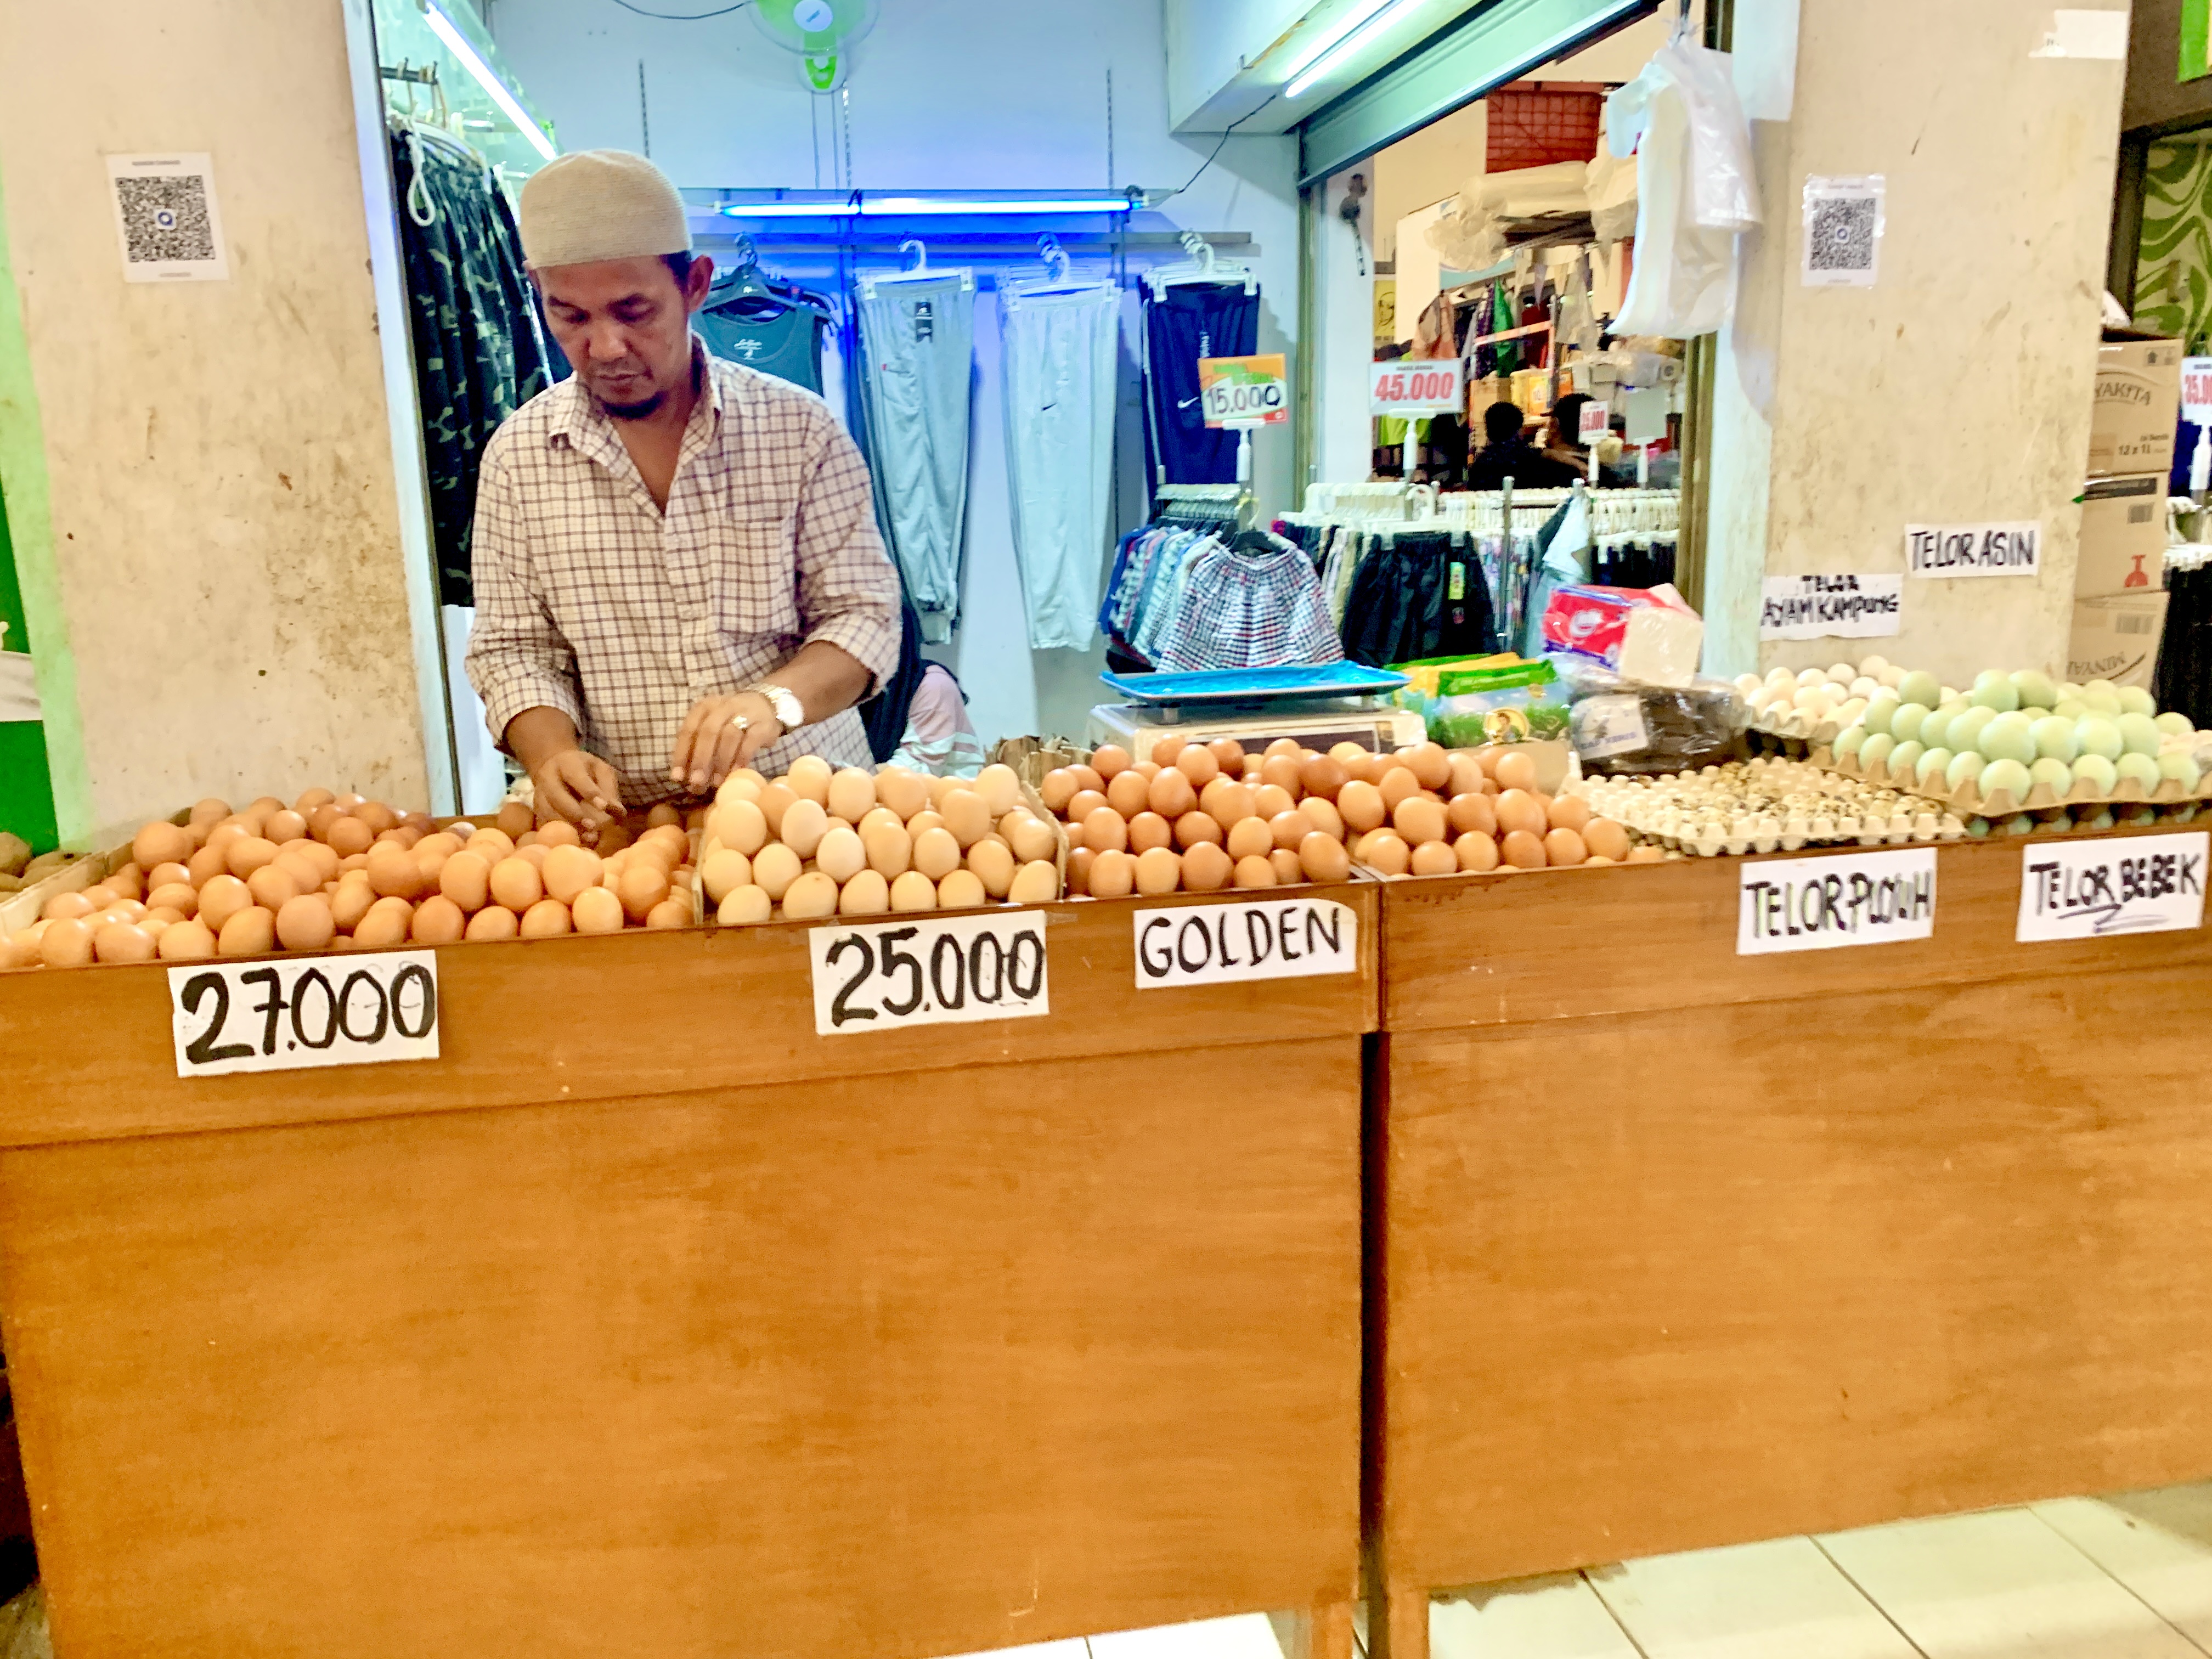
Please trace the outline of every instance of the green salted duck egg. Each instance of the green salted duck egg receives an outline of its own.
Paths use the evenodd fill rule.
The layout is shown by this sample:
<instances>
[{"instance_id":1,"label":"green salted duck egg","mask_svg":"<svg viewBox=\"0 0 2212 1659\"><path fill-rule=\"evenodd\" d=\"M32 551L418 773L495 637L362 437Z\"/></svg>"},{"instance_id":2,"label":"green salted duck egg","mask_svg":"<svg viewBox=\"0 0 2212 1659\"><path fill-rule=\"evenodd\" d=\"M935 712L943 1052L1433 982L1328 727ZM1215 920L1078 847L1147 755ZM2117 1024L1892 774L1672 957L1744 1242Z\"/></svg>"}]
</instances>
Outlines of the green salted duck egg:
<instances>
[{"instance_id":1,"label":"green salted duck egg","mask_svg":"<svg viewBox=\"0 0 2212 1659\"><path fill-rule=\"evenodd\" d=\"M2001 792L2008 793L2016 799L2024 798L2028 792L2030 781L2027 766L2018 760L2007 758L1990 759L1978 776L1979 789L1985 799Z\"/></svg>"},{"instance_id":2,"label":"green salted duck egg","mask_svg":"<svg viewBox=\"0 0 2212 1659\"><path fill-rule=\"evenodd\" d=\"M2155 702L2150 693L2141 687L2128 686L2117 688L2116 693L2122 713L2153 716L2156 712Z\"/></svg>"},{"instance_id":3,"label":"green salted duck egg","mask_svg":"<svg viewBox=\"0 0 2212 1659\"><path fill-rule=\"evenodd\" d=\"M1914 671L1905 674L1896 688L1899 696L1905 703L1932 708L1937 705L1941 696L1941 683L1934 674L1926 671Z\"/></svg>"},{"instance_id":4,"label":"green salted duck egg","mask_svg":"<svg viewBox=\"0 0 2212 1659\"><path fill-rule=\"evenodd\" d=\"M2116 765L2117 779L2121 781L2132 781L2142 784L2147 792L2155 790L2161 780L2158 763L2154 757L2131 751L2122 755Z\"/></svg>"},{"instance_id":5,"label":"green salted duck egg","mask_svg":"<svg viewBox=\"0 0 2212 1659\"><path fill-rule=\"evenodd\" d=\"M1926 749L1915 766L1916 785L1923 790L1939 790L1943 787L1946 771L1954 757L1952 750L1943 748Z\"/></svg>"},{"instance_id":6,"label":"green salted duck egg","mask_svg":"<svg viewBox=\"0 0 2212 1659\"><path fill-rule=\"evenodd\" d=\"M1854 725L1839 733L1832 745L1832 752L1838 758L1856 755L1869 734L1864 726Z\"/></svg>"},{"instance_id":7,"label":"green salted duck egg","mask_svg":"<svg viewBox=\"0 0 2212 1659\"><path fill-rule=\"evenodd\" d=\"M1923 723L1932 710L1925 706L1907 701L1896 708L1890 719L1888 730L1901 744L1920 736Z\"/></svg>"},{"instance_id":8,"label":"green salted duck egg","mask_svg":"<svg viewBox=\"0 0 2212 1659\"><path fill-rule=\"evenodd\" d=\"M2096 752L2085 752L2077 757L2071 768L2075 784L2087 786L2094 796L2100 798L2111 794L2116 782L2117 773L2113 759Z\"/></svg>"},{"instance_id":9,"label":"green salted duck egg","mask_svg":"<svg viewBox=\"0 0 2212 1659\"><path fill-rule=\"evenodd\" d=\"M1860 720L1871 733L1886 734L1890 733L1890 722L1902 704L1893 691L1884 690L1871 699Z\"/></svg>"},{"instance_id":10,"label":"green salted duck egg","mask_svg":"<svg viewBox=\"0 0 2212 1659\"><path fill-rule=\"evenodd\" d=\"M1889 755L1895 746L1896 739L1887 732L1870 732L1858 750L1858 757L1862 769L1870 774L1887 768Z\"/></svg>"},{"instance_id":11,"label":"green salted duck egg","mask_svg":"<svg viewBox=\"0 0 2212 1659\"><path fill-rule=\"evenodd\" d=\"M1925 752L1924 745L1914 738L1896 744L1887 757L1887 764L1893 777L1901 776L1909 777L1916 775L1917 765Z\"/></svg>"},{"instance_id":12,"label":"green salted duck egg","mask_svg":"<svg viewBox=\"0 0 2212 1659\"><path fill-rule=\"evenodd\" d=\"M2048 786L2057 794L2063 796L2070 791L2072 785L2071 767L2066 760L2041 757L2030 763L2029 771L2031 783Z\"/></svg>"},{"instance_id":13,"label":"green salted duck egg","mask_svg":"<svg viewBox=\"0 0 2212 1659\"><path fill-rule=\"evenodd\" d=\"M2014 672L2009 678L2016 690L2022 708L2036 707L2049 709L2057 698L2057 689L2048 676L2038 671L2024 670Z\"/></svg>"},{"instance_id":14,"label":"green salted duck egg","mask_svg":"<svg viewBox=\"0 0 2212 1659\"><path fill-rule=\"evenodd\" d=\"M1946 771L1945 781L1950 789L1955 790L1967 781L1978 779L1987 763L1984 757L1971 749L1955 753Z\"/></svg>"},{"instance_id":15,"label":"green salted duck egg","mask_svg":"<svg viewBox=\"0 0 2212 1659\"><path fill-rule=\"evenodd\" d=\"M2172 735L2187 736L2194 731L2193 725L2189 717L2178 712L2166 712L2154 716L2154 723L2161 732Z\"/></svg>"},{"instance_id":16,"label":"green salted duck egg","mask_svg":"<svg viewBox=\"0 0 2212 1659\"><path fill-rule=\"evenodd\" d=\"M1999 713L2016 711L2020 706L2019 692L2008 677L1996 671L1987 671L1978 677L1967 700L1974 705Z\"/></svg>"},{"instance_id":17,"label":"green salted duck egg","mask_svg":"<svg viewBox=\"0 0 2212 1659\"><path fill-rule=\"evenodd\" d=\"M2128 754L2155 757L2160 748L2161 734L2150 717L2145 713L2122 713L2114 723L2121 736L2124 750Z\"/></svg>"},{"instance_id":18,"label":"green salted duck egg","mask_svg":"<svg viewBox=\"0 0 2212 1659\"><path fill-rule=\"evenodd\" d=\"M2076 723L2076 739L2081 752L2115 762L2125 752L2125 743L2122 733L2114 720L2092 714Z\"/></svg>"},{"instance_id":19,"label":"green salted duck egg","mask_svg":"<svg viewBox=\"0 0 2212 1659\"><path fill-rule=\"evenodd\" d=\"M2038 757L2031 721L2017 712L1999 714L1983 727L1974 745L1990 760L2017 763L2023 766Z\"/></svg>"},{"instance_id":20,"label":"green salted duck egg","mask_svg":"<svg viewBox=\"0 0 2212 1659\"><path fill-rule=\"evenodd\" d=\"M2038 757L2069 764L2079 752L2075 721L2054 714L2031 723L2031 733Z\"/></svg>"},{"instance_id":21,"label":"green salted duck egg","mask_svg":"<svg viewBox=\"0 0 2212 1659\"><path fill-rule=\"evenodd\" d=\"M2202 775L2201 769L2192 756L2185 751L2177 751L2160 756L2156 760L2161 780L2179 781L2185 791L2194 792L2198 786Z\"/></svg>"},{"instance_id":22,"label":"green salted duck egg","mask_svg":"<svg viewBox=\"0 0 2212 1659\"><path fill-rule=\"evenodd\" d=\"M2052 712L2055 716L2077 721L2091 712L2079 698L2062 696L2053 706Z\"/></svg>"}]
</instances>

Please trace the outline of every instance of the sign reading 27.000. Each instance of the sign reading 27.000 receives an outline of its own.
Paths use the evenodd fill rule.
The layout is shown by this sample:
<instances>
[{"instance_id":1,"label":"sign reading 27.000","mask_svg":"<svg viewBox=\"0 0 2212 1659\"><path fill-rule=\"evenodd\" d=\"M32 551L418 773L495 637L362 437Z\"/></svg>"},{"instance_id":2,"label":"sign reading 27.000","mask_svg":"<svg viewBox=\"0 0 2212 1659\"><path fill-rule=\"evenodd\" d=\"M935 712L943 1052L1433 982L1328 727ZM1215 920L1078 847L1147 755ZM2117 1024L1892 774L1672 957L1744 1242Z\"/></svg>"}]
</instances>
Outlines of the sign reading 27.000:
<instances>
[{"instance_id":1,"label":"sign reading 27.000","mask_svg":"<svg viewBox=\"0 0 2212 1659\"><path fill-rule=\"evenodd\" d=\"M440 1055L436 961L434 951L417 951L234 963L197 963L168 969L178 1075L186 1078L436 1058Z\"/></svg>"}]
</instances>

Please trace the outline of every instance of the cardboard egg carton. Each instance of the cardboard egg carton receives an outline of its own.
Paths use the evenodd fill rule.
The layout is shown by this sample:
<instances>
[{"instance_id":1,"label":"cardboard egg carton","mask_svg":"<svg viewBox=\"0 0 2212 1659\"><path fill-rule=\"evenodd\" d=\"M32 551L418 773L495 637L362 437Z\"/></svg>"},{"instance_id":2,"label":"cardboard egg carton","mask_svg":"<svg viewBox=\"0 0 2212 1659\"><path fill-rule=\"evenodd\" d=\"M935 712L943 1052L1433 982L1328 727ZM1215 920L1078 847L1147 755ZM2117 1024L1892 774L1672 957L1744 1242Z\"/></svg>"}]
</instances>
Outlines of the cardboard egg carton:
<instances>
[{"instance_id":1,"label":"cardboard egg carton","mask_svg":"<svg viewBox=\"0 0 2212 1659\"><path fill-rule=\"evenodd\" d=\"M2063 795L2045 783L2035 783L2023 798L2004 789L1984 794L1973 779L1936 798L1961 817L1999 817L2049 808L2142 803L2158 805L2179 805L2191 800L2212 800L2212 773L2194 791L2185 790L2178 780L2164 780L2155 790L2148 790L2136 779L2120 779L2112 791L2101 793L2081 781ZM1810 763L1863 781L1928 793L1906 768L1902 773L1885 766L1870 770L1863 768L1856 756L1837 757L1828 745L1833 736L1812 748Z\"/></svg>"}]
</instances>

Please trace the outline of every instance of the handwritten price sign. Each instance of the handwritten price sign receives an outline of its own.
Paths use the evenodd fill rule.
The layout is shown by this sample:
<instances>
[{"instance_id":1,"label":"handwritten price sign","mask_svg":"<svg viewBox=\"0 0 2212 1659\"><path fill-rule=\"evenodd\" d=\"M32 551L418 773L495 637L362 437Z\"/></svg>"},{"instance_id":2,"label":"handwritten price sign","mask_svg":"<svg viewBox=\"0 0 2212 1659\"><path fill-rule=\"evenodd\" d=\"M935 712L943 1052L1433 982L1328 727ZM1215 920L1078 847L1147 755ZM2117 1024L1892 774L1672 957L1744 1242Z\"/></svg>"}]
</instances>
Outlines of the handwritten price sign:
<instances>
[{"instance_id":1,"label":"handwritten price sign","mask_svg":"<svg viewBox=\"0 0 2212 1659\"><path fill-rule=\"evenodd\" d=\"M178 1075L185 1078L437 1058L439 1052L436 956L427 951L228 964L196 964L168 969Z\"/></svg>"},{"instance_id":2,"label":"handwritten price sign","mask_svg":"<svg viewBox=\"0 0 2212 1659\"><path fill-rule=\"evenodd\" d=\"M1205 423L1210 428L1237 429L1288 423L1290 415L1286 356L1279 353L1244 356L1200 359L1198 365Z\"/></svg>"},{"instance_id":3,"label":"handwritten price sign","mask_svg":"<svg viewBox=\"0 0 2212 1659\"><path fill-rule=\"evenodd\" d=\"M1047 1015L1049 1010L1044 912L1022 908L983 915L862 926L826 925L813 929L809 939L817 1036L846 1035L933 1024L974 1022Z\"/></svg>"},{"instance_id":4,"label":"handwritten price sign","mask_svg":"<svg viewBox=\"0 0 2212 1659\"><path fill-rule=\"evenodd\" d=\"M1375 365L1370 405L1374 416L1399 417L1456 412L1464 403L1464 363L1461 361L1414 361L1403 359Z\"/></svg>"}]
</instances>

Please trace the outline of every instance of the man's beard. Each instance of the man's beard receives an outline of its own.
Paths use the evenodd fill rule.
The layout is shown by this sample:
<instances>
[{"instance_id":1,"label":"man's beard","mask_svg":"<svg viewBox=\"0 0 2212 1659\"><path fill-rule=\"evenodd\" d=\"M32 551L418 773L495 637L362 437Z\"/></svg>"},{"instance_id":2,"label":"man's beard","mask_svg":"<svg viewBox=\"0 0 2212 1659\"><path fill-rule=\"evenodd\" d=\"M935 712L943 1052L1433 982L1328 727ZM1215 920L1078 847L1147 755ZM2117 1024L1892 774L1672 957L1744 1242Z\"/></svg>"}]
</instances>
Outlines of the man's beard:
<instances>
[{"instance_id":1,"label":"man's beard","mask_svg":"<svg viewBox=\"0 0 2212 1659\"><path fill-rule=\"evenodd\" d=\"M666 392L657 392L650 398L641 402L628 404L616 404L602 401L603 406L611 416L619 420L634 421L645 419L657 412L666 401Z\"/></svg>"}]
</instances>

